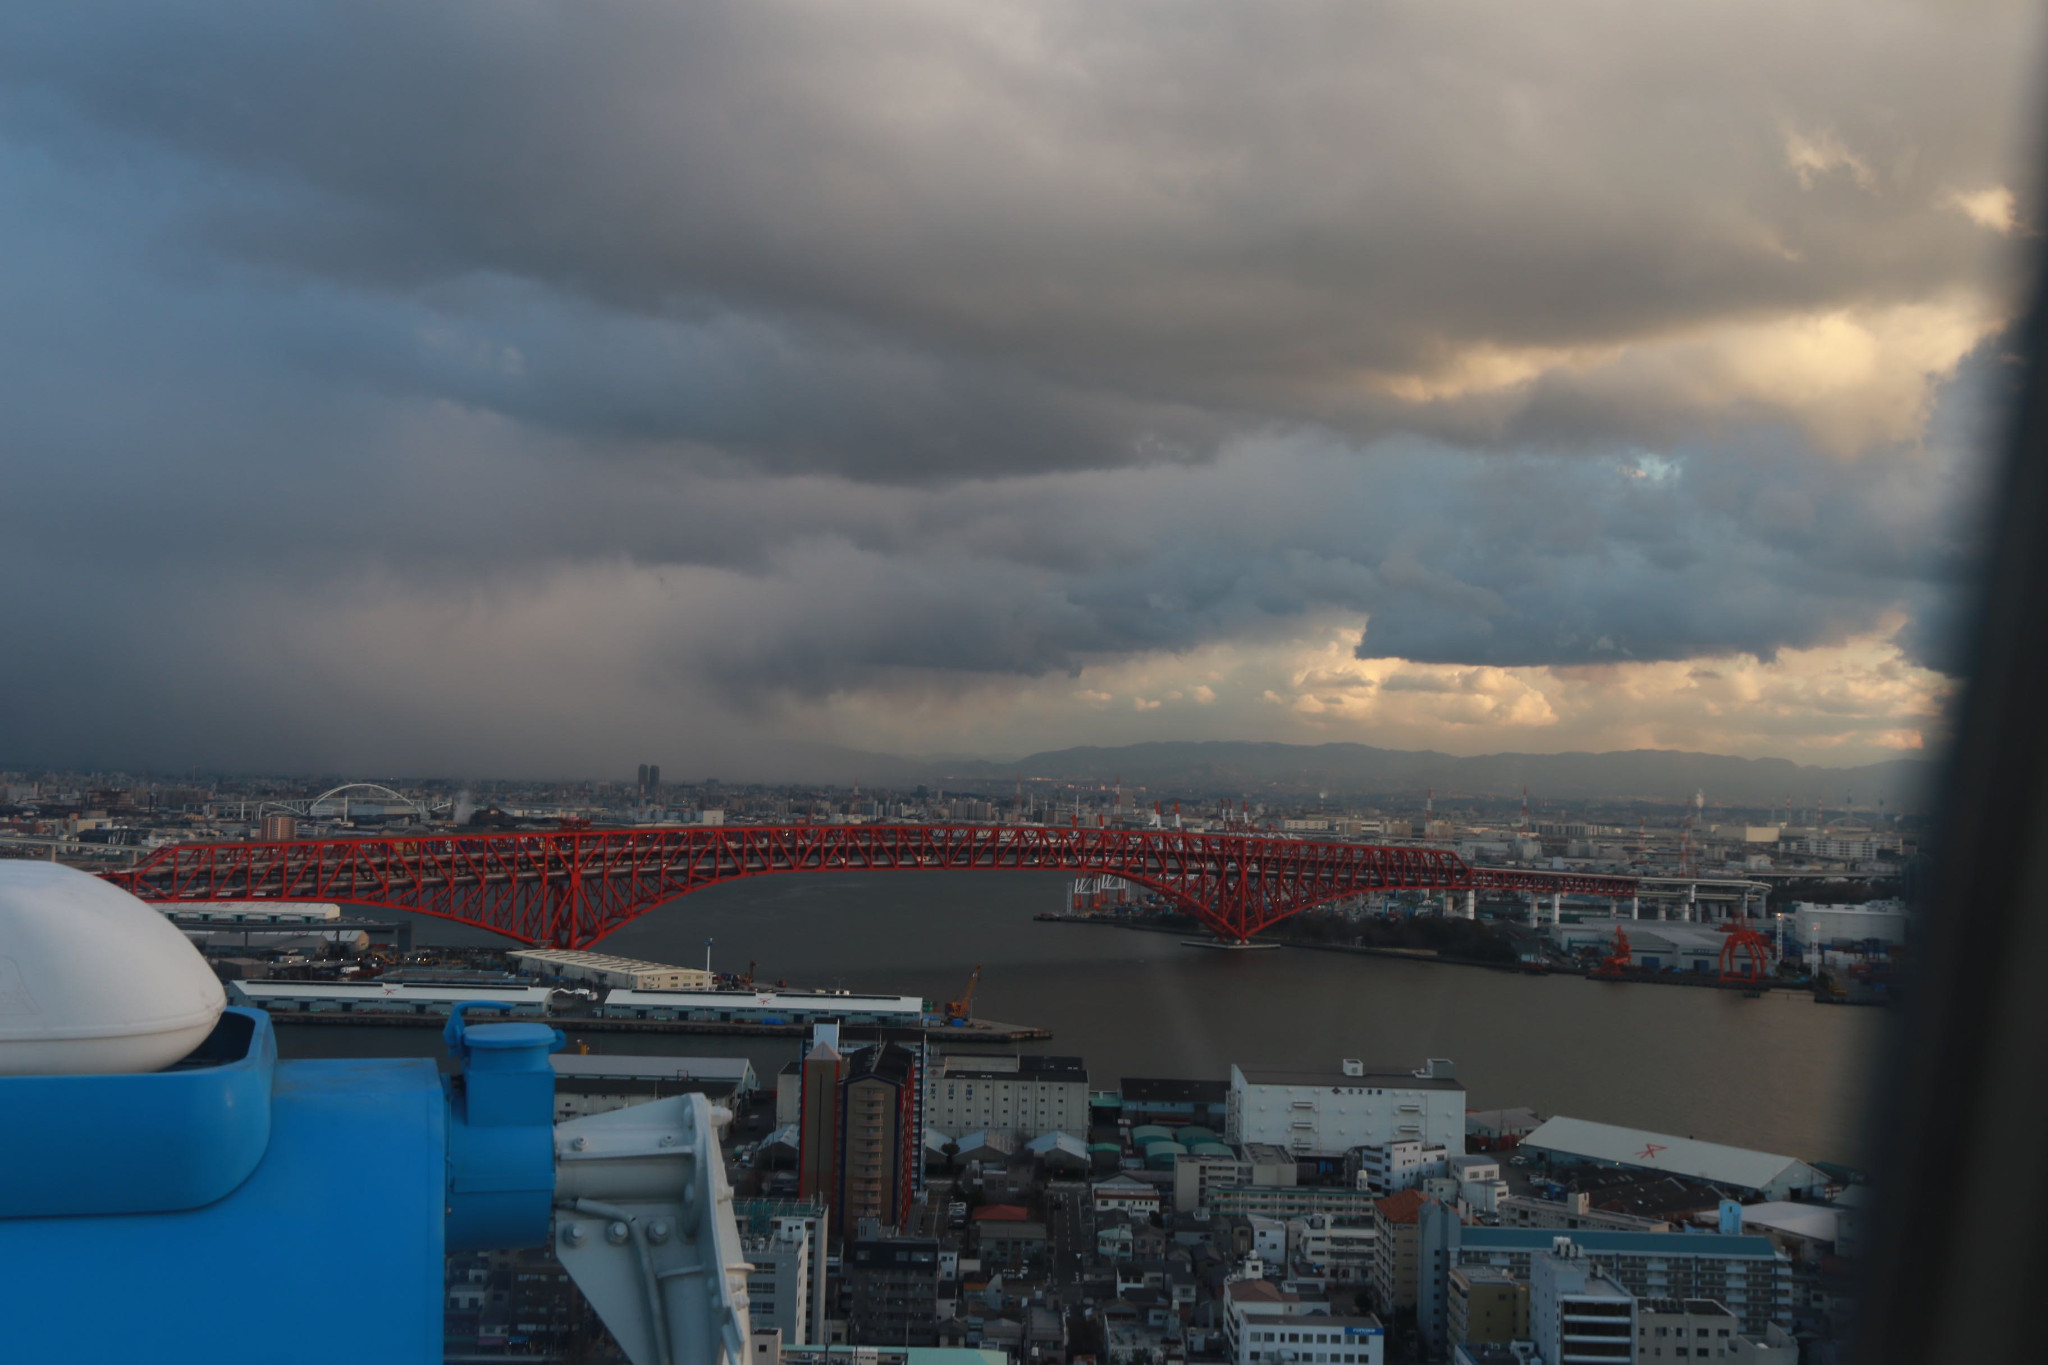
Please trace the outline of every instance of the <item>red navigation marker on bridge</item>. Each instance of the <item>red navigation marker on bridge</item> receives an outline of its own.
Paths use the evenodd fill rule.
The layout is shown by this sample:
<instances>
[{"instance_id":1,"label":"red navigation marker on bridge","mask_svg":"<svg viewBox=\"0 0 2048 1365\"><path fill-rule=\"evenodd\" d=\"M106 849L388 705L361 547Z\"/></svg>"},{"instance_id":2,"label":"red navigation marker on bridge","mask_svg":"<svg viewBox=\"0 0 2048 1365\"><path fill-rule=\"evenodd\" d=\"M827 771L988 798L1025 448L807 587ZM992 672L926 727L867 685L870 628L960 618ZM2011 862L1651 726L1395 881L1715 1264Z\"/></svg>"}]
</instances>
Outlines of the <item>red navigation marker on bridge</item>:
<instances>
[{"instance_id":1,"label":"red navigation marker on bridge","mask_svg":"<svg viewBox=\"0 0 2048 1365\"><path fill-rule=\"evenodd\" d=\"M1638 887L1635 878L1519 869L1472 868L1448 850L1157 830L915 825L832 826L786 825L470 834L168 846L109 878L149 901L320 900L422 913L481 927L529 944L581 949L664 903L711 885L752 876L803 872L1029 870L1114 874L1151 888L1225 939L1242 942L1266 927L1325 902L1376 891L1462 890L1631 896Z\"/></svg>"}]
</instances>

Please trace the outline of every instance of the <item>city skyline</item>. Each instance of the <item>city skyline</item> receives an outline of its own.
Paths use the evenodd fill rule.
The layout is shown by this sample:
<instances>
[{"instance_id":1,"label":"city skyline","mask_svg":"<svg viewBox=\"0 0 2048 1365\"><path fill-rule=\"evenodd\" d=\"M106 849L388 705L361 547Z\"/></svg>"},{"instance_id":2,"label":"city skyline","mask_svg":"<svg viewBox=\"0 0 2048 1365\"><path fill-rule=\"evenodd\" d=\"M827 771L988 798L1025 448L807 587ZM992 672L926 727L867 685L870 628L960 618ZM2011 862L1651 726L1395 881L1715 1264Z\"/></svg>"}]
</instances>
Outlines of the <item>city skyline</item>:
<instances>
[{"instance_id":1,"label":"city skyline","mask_svg":"<svg viewBox=\"0 0 2048 1365\"><path fill-rule=\"evenodd\" d=\"M2036 187L2024 170L2039 16L1994 2L1963 24L1935 5L1487 11L1002 8L519 9L488 5L251 14L225 7L0 19L5 424L0 534L11 549L3 761L170 768L615 772L655 752L671 770L776 777L838 752L993 756L1156 739L1343 741L1462 754L1673 748L1846 766L1939 750L1955 694L1954 659Z\"/></svg>"}]
</instances>

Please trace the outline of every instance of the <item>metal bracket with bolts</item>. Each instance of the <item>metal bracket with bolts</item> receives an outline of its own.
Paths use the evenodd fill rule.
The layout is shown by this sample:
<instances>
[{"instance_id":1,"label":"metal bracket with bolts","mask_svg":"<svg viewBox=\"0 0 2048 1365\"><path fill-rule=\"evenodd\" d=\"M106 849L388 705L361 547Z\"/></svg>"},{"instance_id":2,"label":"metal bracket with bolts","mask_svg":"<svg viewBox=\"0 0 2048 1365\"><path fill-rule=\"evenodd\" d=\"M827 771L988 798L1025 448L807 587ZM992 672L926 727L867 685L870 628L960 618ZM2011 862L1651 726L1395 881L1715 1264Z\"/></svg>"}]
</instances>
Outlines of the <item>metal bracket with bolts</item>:
<instances>
[{"instance_id":1,"label":"metal bracket with bolts","mask_svg":"<svg viewBox=\"0 0 2048 1365\"><path fill-rule=\"evenodd\" d=\"M744 1365L748 1323L746 1280L750 1268L741 1244L717 1136L731 1115L699 1095L684 1095L572 1120L556 1125L555 1242L559 1259L634 1365Z\"/></svg>"}]
</instances>

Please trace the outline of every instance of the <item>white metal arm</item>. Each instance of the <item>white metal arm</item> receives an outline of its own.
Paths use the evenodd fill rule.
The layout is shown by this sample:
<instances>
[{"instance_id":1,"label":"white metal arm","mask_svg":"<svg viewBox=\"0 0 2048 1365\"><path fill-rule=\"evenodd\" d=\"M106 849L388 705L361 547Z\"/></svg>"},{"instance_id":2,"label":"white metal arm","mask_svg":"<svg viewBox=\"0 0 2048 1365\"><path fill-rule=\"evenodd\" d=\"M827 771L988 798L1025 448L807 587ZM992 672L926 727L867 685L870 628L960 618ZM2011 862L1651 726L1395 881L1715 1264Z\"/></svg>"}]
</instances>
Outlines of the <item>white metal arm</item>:
<instances>
[{"instance_id":1,"label":"white metal arm","mask_svg":"<svg viewBox=\"0 0 2048 1365\"><path fill-rule=\"evenodd\" d=\"M741 1244L717 1135L731 1115L699 1095L684 1095L566 1121L555 1127L556 1190L553 1241L557 1256L634 1365L745 1365L749 1322L746 1283L750 1268Z\"/></svg>"}]
</instances>

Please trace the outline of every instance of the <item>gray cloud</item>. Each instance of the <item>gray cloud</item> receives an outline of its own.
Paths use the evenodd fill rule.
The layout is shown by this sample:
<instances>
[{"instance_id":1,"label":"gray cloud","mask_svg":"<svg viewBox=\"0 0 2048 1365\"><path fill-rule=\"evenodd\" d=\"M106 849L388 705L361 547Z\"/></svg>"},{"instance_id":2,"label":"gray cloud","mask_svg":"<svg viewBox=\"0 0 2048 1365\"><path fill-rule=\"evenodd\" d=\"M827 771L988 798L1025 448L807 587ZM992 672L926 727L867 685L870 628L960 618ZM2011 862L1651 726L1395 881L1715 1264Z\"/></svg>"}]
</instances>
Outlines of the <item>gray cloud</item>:
<instances>
[{"instance_id":1,"label":"gray cloud","mask_svg":"<svg viewBox=\"0 0 2048 1365\"><path fill-rule=\"evenodd\" d=\"M0 14L0 531L9 574L0 761L145 751L168 763L225 752L343 765L365 747L442 762L577 762L646 732L650 696L728 772L749 746L787 744L786 713L860 689L907 698L984 679L1056 676L1139 653L1271 639L1328 610L1371 617L1359 652L1436 663L1580 665L1835 643L1903 610L1916 658L1940 659L1947 604L1967 572L1977 447L2002 374L1994 329L2010 262L1948 197L2015 178L2033 20L2019 8L1733 6L1358 10L1354 7L565 6L108 5ZM1784 383L1816 346L1712 337L1831 317L1896 361ZM608 668L637 692L534 738L549 695L586 686ZM1901 418L1862 422L1869 394L1895 394ZM1914 396L1970 355L1938 401Z\"/></svg>"},{"instance_id":2,"label":"gray cloud","mask_svg":"<svg viewBox=\"0 0 2048 1365\"><path fill-rule=\"evenodd\" d=\"M58 155L166 157L190 166L181 229L236 258L461 310L449 327L484 354L517 345L528 364L518 375L380 348L418 387L590 433L707 441L776 463L894 477L1131 461L1154 451L1202 453L1247 422L1320 420L1361 435L1419 421L1462 436L1652 426L1657 408L1689 405L1637 374L1621 392L1553 383L1528 407L1465 403L1420 415L1360 379L1427 371L1470 347L1598 347L1791 310L1915 303L1982 278L1986 232L1946 204L1950 194L2012 178L2008 138L2035 27L2020 6L1988 5L1968 24L1944 6L1670 6L1624 16L1605 6L1371 11L1314 5L1257 15L1225 6L1041 6L974 13L922 6L453 4L430 12L398 4L91 8L0 20L0 68ZM1794 168L1793 139L1842 149L1844 164Z\"/></svg>"}]
</instances>

